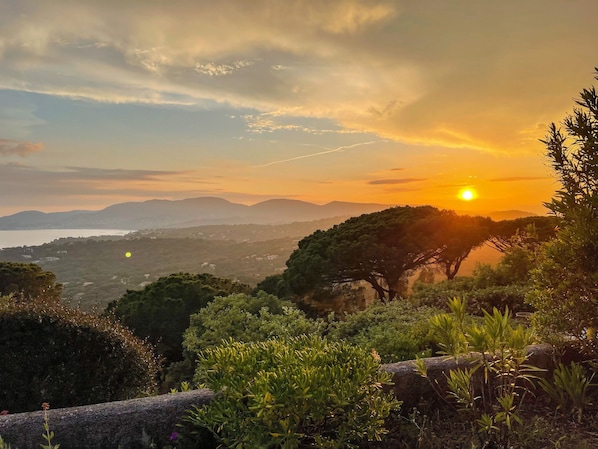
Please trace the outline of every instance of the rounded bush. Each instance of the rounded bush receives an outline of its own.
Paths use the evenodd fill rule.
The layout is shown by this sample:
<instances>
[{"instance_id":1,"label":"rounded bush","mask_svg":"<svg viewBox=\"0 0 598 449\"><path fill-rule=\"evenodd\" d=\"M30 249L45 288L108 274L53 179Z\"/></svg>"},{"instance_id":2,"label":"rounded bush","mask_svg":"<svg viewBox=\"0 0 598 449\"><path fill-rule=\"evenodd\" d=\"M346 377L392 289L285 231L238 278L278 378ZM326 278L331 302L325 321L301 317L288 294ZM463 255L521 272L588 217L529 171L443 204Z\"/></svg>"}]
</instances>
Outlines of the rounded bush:
<instances>
[{"instance_id":1,"label":"rounded bush","mask_svg":"<svg viewBox=\"0 0 598 449\"><path fill-rule=\"evenodd\" d=\"M38 410L43 402L51 403L53 408L57 408L127 399L153 392L156 386L157 364L151 347L137 338L127 329L111 320L55 304L44 302L21 303L6 297L0 299L0 402L0 408L15 412Z\"/></svg>"},{"instance_id":2,"label":"rounded bush","mask_svg":"<svg viewBox=\"0 0 598 449\"><path fill-rule=\"evenodd\" d=\"M242 447L248 449L284 448L295 449L302 447L329 448L351 447L363 439L376 440L385 432L384 421L392 409L398 406L391 393L383 392L382 385L390 383L390 374L380 369L379 360L371 353L349 344L331 342L316 336L304 336L285 340L273 339L261 342L245 343L230 341L224 345L208 349L200 357L196 381L203 382L218 394L208 406L190 412L186 420L193 425L211 430L223 447Z\"/></svg>"},{"instance_id":3,"label":"rounded bush","mask_svg":"<svg viewBox=\"0 0 598 449\"><path fill-rule=\"evenodd\" d=\"M249 287L226 279L216 277L206 273L197 274L185 273L177 273L161 278L139 290L129 290L119 299L109 304L106 315L113 314L136 335L141 338L146 338L155 345L159 354L165 358L165 364L182 360L183 356L182 340L184 331L189 327L190 315L197 312L208 304L217 296L225 296L233 293L250 292Z\"/></svg>"},{"instance_id":4,"label":"rounded bush","mask_svg":"<svg viewBox=\"0 0 598 449\"><path fill-rule=\"evenodd\" d=\"M341 320L331 322L327 337L332 340L343 340L351 344L359 346L369 351L375 350L381 358L382 363L390 363L430 356L432 352L433 340L427 320L439 311L430 307L415 307L403 301L394 301L388 304L375 303L369 306L362 311L347 315Z\"/></svg>"}]
</instances>

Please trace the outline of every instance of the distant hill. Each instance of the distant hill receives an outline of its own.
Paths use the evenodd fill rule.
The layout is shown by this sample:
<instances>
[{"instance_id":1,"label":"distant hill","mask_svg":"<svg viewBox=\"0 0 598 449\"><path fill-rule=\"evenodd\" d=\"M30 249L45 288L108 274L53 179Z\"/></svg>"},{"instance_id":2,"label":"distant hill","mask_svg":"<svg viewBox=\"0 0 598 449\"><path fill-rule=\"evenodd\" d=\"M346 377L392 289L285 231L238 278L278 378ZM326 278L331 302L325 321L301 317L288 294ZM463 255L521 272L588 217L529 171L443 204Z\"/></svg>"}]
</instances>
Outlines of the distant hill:
<instances>
[{"instance_id":1,"label":"distant hill","mask_svg":"<svg viewBox=\"0 0 598 449\"><path fill-rule=\"evenodd\" d=\"M533 213L523 211L515 210L508 210L506 211L498 211L490 212L484 215L490 217L493 221L512 220L532 216L538 215Z\"/></svg>"},{"instance_id":2,"label":"distant hill","mask_svg":"<svg viewBox=\"0 0 598 449\"><path fill-rule=\"evenodd\" d=\"M456 213L460 215L481 216L490 218L494 221L511 220L527 217L533 216L537 216L538 214L526 211L516 210L492 211L471 211L455 210Z\"/></svg>"},{"instance_id":3,"label":"distant hill","mask_svg":"<svg viewBox=\"0 0 598 449\"><path fill-rule=\"evenodd\" d=\"M340 216L346 217L379 211L393 206L385 204L336 202L320 205L302 201L285 199L269 200L250 206L230 202L224 199L209 197L200 197L181 200L152 200L141 202L119 203L98 211L77 211L46 213L35 211L27 211L0 218L0 230L52 229L71 228L133 229L182 228L205 225L232 224L280 224L311 221Z\"/></svg>"}]
</instances>

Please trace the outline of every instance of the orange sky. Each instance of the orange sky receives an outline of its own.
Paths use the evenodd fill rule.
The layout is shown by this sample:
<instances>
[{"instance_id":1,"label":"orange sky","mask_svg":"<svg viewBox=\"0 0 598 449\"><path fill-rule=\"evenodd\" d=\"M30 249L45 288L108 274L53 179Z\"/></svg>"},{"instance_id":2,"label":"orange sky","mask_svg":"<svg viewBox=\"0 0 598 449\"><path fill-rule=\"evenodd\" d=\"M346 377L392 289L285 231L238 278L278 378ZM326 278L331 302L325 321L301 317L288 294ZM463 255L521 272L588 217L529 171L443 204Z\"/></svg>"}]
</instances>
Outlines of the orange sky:
<instances>
[{"instance_id":1,"label":"orange sky","mask_svg":"<svg viewBox=\"0 0 598 449\"><path fill-rule=\"evenodd\" d=\"M542 203L558 188L540 142L550 122L559 122L572 109L579 90L592 84L598 38L598 3L594 0L459 1L343 0L261 0L125 1L25 0L0 4L0 216L32 209L43 210L98 209L117 202L214 196L249 204L271 198L291 198L323 203L335 200L392 204L430 204L469 213L513 209L544 213ZM458 192L467 185L477 190L477 199L468 202L458 199Z\"/></svg>"}]
</instances>

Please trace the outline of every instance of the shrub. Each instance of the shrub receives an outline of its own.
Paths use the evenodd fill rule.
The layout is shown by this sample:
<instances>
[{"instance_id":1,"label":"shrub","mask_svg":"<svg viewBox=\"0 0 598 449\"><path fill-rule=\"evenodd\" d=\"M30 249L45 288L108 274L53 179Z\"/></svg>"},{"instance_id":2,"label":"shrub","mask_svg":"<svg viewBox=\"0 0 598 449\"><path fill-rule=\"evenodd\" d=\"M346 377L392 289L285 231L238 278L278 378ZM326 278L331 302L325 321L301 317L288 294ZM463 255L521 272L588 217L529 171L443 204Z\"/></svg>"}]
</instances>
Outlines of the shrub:
<instances>
[{"instance_id":1,"label":"shrub","mask_svg":"<svg viewBox=\"0 0 598 449\"><path fill-rule=\"evenodd\" d=\"M567 365L560 363L554 371L552 382L545 378L540 379L539 383L542 388L551 398L557 405L557 409L565 410L570 409L576 414L578 423L582 423L582 417L583 409L591 404L589 400L589 393L590 387L595 386L592 381L595 374L593 373L588 377L583 366L573 361L571 364Z\"/></svg>"},{"instance_id":2,"label":"shrub","mask_svg":"<svg viewBox=\"0 0 598 449\"><path fill-rule=\"evenodd\" d=\"M218 394L206 408L197 408L189 413L187 420L195 426L209 428L224 446L247 449L316 447L321 448L347 448L363 439L379 439L385 431L383 424L390 411L398 405L389 393L383 392L382 386L389 383L391 375L379 369L379 361L370 353L345 343L332 343L315 336L304 336L286 340L273 339L255 343L228 342L222 346L206 350L202 355L195 380L204 383Z\"/></svg>"},{"instance_id":3,"label":"shrub","mask_svg":"<svg viewBox=\"0 0 598 449\"><path fill-rule=\"evenodd\" d=\"M595 331L598 327L598 315L595 310L598 297L598 160L598 95L597 89L593 86L581 91L572 113L566 116L562 123L564 130L559 129L555 123L549 125L547 137L542 141L546 147L546 153L558 180L561 184L550 203L545 203L546 208L563 220L555 239L543 246L539 267L533 271L533 286L527 299L537 310L534 319L542 334L547 337L559 336L578 343L591 357L596 357L598 353ZM598 67L594 76L598 80Z\"/></svg>"},{"instance_id":4,"label":"shrub","mask_svg":"<svg viewBox=\"0 0 598 449\"><path fill-rule=\"evenodd\" d=\"M451 298L462 297L467 299L467 313L483 317L483 311L495 308L501 311L508 309L514 313L534 311L532 307L525 302L527 287L523 285L490 286L482 288L474 288L475 279L465 277L430 285L419 284L410 299L419 304L440 309L446 309L446 304Z\"/></svg>"},{"instance_id":5,"label":"shrub","mask_svg":"<svg viewBox=\"0 0 598 449\"><path fill-rule=\"evenodd\" d=\"M466 315L466 302L456 298L449 302L450 314L435 315L430 321L430 325L444 353L457 359L461 357L470 359L470 364L451 371L446 375L448 391L439 391L438 383L432 385L441 394L456 404L458 410L468 417L473 427L477 427L479 437L483 447L511 447L514 429L521 424L520 410L527 398L537 374L541 370L527 363L527 347L536 341L533 329L525 329L520 325L513 327L509 310L502 313L495 308L491 313L484 311L484 321L478 324ZM422 376L427 377L427 366L420 358L416 363L416 369Z\"/></svg>"},{"instance_id":6,"label":"shrub","mask_svg":"<svg viewBox=\"0 0 598 449\"><path fill-rule=\"evenodd\" d=\"M37 410L42 402L50 402L57 408L125 399L152 392L155 388L157 365L151 348L133 335L129 330L110 320L58 305L39 301L34 303L20 302L5 297L0 300L0 405L12 412Z\"/></svg>"},{"instance_id":7,"label":"shrub","mask_svg":"<svg viewBox=\"0 0 598 449\"><path fill-rule=\"evenodd\" d=\"M311 334L322 335L326 325L322 320L313 320L308 318L289 301L285 301L263 292L258 292L256 296L252 296L245 294L235 294L224 297L217 297L212 302L195 314L190 317L190 325L184 335L184 347L189 351L198 353L209 347L221 344L225 340L232 339L243 342L252 342L261 341L274 337L293 337L305 334Z\"/></svg>"},{"instance_id":8,"label":"shrub","mask_svg":"<svg viewBox=\"0 0 598 449\"><path fill-rule=\"evenodd\" d=\"M378 303L369 306L363 311L345 316L344 320L334 321L330 324L329 338L333 340L343 340L369 351L375 349L380 356L383 363L388 363L413 359L417 356L430 356L432 341L428 320L437 310L429 307L414 307L402 301L395 301L385 305Z\"/></svg>"},{"instance_id":9,"label":"shrub","mask_svg":"<svg viewBox=\"0 0 598 449\"><path fill-rule=\"evenodd\" d=\"M216 297L238 292L246 292L250 290L247 286L207 274L176 273L161 278L139 291L129 290L120 299L109 304L106 314L113 314L118 318L140 338L146 338L157 347L158 352L165 357L167 363L183 359L182 346L183 333L189 326L189 317L205 306Z\"/></svg>"}]
</instances>

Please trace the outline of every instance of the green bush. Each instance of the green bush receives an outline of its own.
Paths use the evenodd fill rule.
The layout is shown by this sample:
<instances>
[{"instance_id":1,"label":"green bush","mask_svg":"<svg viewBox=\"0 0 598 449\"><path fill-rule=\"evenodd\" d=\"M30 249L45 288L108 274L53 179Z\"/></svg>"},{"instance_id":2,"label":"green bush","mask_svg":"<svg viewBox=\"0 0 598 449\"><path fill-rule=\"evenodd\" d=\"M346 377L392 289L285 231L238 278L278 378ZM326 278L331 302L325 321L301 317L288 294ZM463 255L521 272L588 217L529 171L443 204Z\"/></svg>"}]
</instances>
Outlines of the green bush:
<instances>
[{"instance_id":1,"label":"green bush","mask_svg":"<svg viewBox=\"0 0 598 449\"><path fill-rule=\"evenodd\" d=\"M146 338L155 345L158 351L166 360L166 364L176 361L180 361L183 357L182 346L183 332L189 327L189 316L204 307L217 296L221 296L239 292L248 292L250 287L207 274L176 273L161 278L138 291L129 289L120 299L109 304L106 314L113 314L135 333L140 338Z\"/></svg>"},{"instance_id":2,"label":"green bush","mask_svg":"<svg viewBox=\"0 0 598 449\"><path fill-rule=\"evenodd\" d=\"M362 349L343 343L332 343L315 336L304 336L286 340L273 339L255 343L243 343L231 341L219 347L208 349L202 355L196 376L196 382L203 382L218 394L206 408L197 408L189 413L187 419L193 426L209 428L224 447L250 449L279 448L292 449L302 447L333 448L348 448L363 439L378 440L385 431L383 424L390 411L398 405L391 395L383 391L382 386L389 383L391 375L379 369L379 363L373 356Z\"/></svg>"},{"instance_id":3,"label":"green bush","mask_svg":"<svg viewBox=\"0 0 598 449\"><path fill-rule=\"evenodd\" d=\"M14 412L38 410L43 402L49 402L56 408L127 399L155 391L157 365L151 348L133 335L130 331L111 320L43 301L21 303L5 297L0 300L0 403L4 409Z\"/></svg>"},{"instance_id":4,"label":"green bush","mask_svg":"<svg viewBox=\"0 0 598 449\"><path fill-rule=\"evenodd\" d=\"M344 340L351 344L359 346L369 351L375 349L383 363L388 363L413 359L417 356L429 356L433 340L431 336L428 321L437 310L429 307L414 307L402 301L395 301L388 304L374 304L359 312L345 316L343 320L331 322L328 338L332 340Z\"/></svg>"},{"instance_id":5,"label":"green bush","mask_svg":"<svg viewBox=\"0 0 598 449\"><path fill-rule=\"evenodd\" d=\"M324 331L326 324L321 320L313 320L308 318L289 301L285 301L264 292L258 292L255 297L245 294L235 294L224 297L217 297L212 302L195 314L190 317L190 327L185 331L183 344L186 350L196 353L200 352L206 348L217 345L230 338L238 341L247 342L263 341L272 337L293 337L305 334L312 334L321 335Z\"/></svg>"},{"instance_id":6,"label":"green bush","mask_svg":"<svg viewBox=\"0 0 598 449\"><path fill-rule=\"evenodd\" d=\"M503 312L507 308L514 313L521 312L528 312L534 309L525 302L527 287L521 284L509 285L495 285L479 287L478 279L471 277L460 277L450 281L443 281L436 284L417 284L409 299L419 304L446 310L446 302L455 297L462 297L467 299L467 313L483 317L483 310L491 310L495 308ZM487 273L484 267L481 272Z\"/></svg>"}]
</instances>

